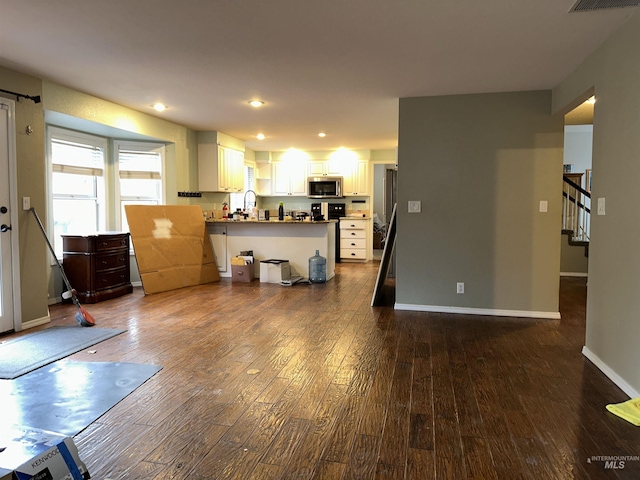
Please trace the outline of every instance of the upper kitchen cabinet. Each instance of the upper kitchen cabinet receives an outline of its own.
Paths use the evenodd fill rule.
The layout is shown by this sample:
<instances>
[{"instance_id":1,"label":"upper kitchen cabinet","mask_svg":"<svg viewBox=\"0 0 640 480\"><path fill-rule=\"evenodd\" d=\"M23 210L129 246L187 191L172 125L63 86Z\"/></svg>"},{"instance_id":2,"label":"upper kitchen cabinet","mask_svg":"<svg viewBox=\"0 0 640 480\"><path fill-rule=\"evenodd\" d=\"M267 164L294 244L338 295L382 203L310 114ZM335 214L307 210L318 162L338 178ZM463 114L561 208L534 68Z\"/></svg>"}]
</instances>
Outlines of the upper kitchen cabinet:
<instances>
[{"instance_id":1,"label":"upper kitchen cabinet","mask_svg":"<svg viewBox=\"0 0 640 480\"><path fill-rule=\"evenodd\" d=\"M307 162L299 161L300 162L290 161L274 161L272 164L272 194L275 196L306 196L307 168Z\"/></svg>"},{"instance_id":2,"label":"upper kitchen cabinet","mask_svg":"<svg viewBox=\"0 0 640 480\"><path fill-rule=\"evenodd\" d=\"M363 196L370 195L370 189L369 160L358 160L350 163L343 171L343 194L346 196Z\"/></svg>"},{"instance_id":3,"label":"upper kitchen cabinet","mask_svg":"<svg viewBox=\"0 0 640 480\"><path fill-rule=\"evenodd\" d=\"M244 191L244 175L243 171L244 163L244 144L239 141L219 132L198 132L198 164L199 190L206 192L238 193Z\"/></svg>"},{"instance_id":4,"label":"upper kitchen cabinet","mask_svg":"<svg viewBox=\"0 0 640 480\"><path fill-rule=\"evenodd\" d=\"M342 176L343 174L339 161L329 160L312 160L308 162L308 174L310 177L331 176Z\"/></svg>"}]
</instances>

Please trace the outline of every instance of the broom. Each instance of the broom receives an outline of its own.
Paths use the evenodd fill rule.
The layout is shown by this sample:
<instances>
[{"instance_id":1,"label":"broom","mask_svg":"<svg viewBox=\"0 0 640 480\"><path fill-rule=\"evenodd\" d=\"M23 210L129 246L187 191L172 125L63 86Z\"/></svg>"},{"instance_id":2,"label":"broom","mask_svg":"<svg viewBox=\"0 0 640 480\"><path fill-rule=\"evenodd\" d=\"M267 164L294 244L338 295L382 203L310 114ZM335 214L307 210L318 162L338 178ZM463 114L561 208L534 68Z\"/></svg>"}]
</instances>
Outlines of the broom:
<instances>
[{"instance_id":1,"label":"broom","mask_svg":"<svg viewBox=\"0 0 640 480\"><path fill-rule=\"evenodd\" d=\"M73 303L77 306L78 310L75 316L76 321L82 326L87 327L95 326L95 318L85 310L81 305L76 295L76 291L72 288L63 268L62 264L58 260L54 250L46 234L43 226L38 215L37 214L35 208L31 207L30 210L35 217L41 232L61 273L62 278L68 290L62 294L63 299L67 299L71 298Z\"/></svg>"}]
</instances>

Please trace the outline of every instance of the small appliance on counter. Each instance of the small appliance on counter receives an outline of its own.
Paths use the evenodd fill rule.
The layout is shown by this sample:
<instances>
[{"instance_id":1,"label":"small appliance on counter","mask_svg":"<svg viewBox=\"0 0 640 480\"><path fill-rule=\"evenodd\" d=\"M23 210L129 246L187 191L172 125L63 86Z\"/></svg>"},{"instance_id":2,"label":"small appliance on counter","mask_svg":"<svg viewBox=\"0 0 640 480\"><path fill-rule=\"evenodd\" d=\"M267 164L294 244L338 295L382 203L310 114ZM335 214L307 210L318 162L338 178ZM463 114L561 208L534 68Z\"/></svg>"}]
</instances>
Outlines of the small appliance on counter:
<instances>
[{"instance_id":1,"label":"small appliance on counter","mask_svg":"<svg viewBox=\"0 0 640 480\"><path fill-rule=\"evenodd\" d=\"M268 209L259 209L258 212L258 220L263 221L268 221L270 218L270 213Z\"/></svg>"},{"instance_id":2,"label":"small appliance on counter","mask_svg":"<svg viewBox=\"0 0 640 480\"><path fill-rule=\"evenodd\" d=\"M327 209L328 207L328 220L339 220L336 224L335 231L336 242L335 249L335 259L336 263L340 263L340 224L339 219L346 216L346 203L329 203Z\"/></svg>"},{"instance_id":3,"label":"small appliance on counter","mask_svg":"<svg viewBox=\"0 0 640 480\"><path fill-rule=\"evenodd\" d=\"M318 203L311 203L311 221L320 221L329 220L328 215L329 211L327 202L322 202Z\"/></svg>"}]
</instances>

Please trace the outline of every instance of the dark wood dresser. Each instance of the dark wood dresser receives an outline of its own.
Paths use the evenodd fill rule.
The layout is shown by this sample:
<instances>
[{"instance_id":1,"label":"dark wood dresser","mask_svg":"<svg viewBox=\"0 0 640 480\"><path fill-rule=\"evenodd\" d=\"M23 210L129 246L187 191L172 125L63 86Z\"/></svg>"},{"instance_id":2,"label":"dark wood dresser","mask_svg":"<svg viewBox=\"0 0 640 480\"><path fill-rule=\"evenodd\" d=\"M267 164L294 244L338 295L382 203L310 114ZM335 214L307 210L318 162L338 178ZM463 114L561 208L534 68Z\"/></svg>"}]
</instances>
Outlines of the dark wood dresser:
<instances>
[{"instance_id":1,"label":"dark wood dresser","mask_svg":"<svg viewBox=\"0 0 640 480\"><path fill-rule=\"evenodd\" d=\"M93 235L62 235L63 243L63 267L71 285L76 290L78 299L84 303L95 303L133 292L133 288L130 281L129 245L129 233L107 232Z\"/></svg>"}]
</instances>

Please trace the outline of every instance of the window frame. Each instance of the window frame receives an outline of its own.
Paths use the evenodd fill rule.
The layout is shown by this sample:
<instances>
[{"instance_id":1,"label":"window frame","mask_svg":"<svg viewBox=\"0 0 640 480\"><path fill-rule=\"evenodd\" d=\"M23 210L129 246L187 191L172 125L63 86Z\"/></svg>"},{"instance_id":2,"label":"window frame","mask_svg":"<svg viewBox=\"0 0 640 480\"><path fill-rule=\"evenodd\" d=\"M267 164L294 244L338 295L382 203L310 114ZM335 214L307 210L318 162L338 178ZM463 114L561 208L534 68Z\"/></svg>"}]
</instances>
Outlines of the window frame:
<instances>
[{"instance_id":1,"label":"window frame","mask_svg":"<svg viewBox=\"0 0 640 480\"><path fill-rule=\"evenodd\" d=\"M81 132L47 124L46 136L47 186L47 212L46 229L55 250L56 238L54 212L54 200L59 199L71 199L75 198L88 199L96 199L96 215L97 221L96 230L105 230L109 220L109 191L108 182L109 146L108 139L97 135ZM102 175L87 175L96 178L95 197L58 194L53 191L53 183L54 165L61 165L53 162L53 144L55 140L86 145L96 148L102 149ZM85 167L70 167L71 170L81 170ZM61 252L57 252L55 256L61 258ZM51 265L55 263L51 257Z\"/></svg>"},{"instance_id":2,"label":"window frame","mask_svg":"<svg viewBox=\"0 0 640 480\"><path fill-rule=\"evenodd\" d=\"M159 205L166 205L166 145L158 142L146 142L114 139L113 144L113 160L112 164L113 172L114 194L113 204L114 206L114 218L115 226L118 231L123 231L122 226L122 200L141 200L142 197L121 196L120 180L119 157L120 146L124 146L126 150L145 152L157 151L160 155L161 159L160 184L160 192ZM152 199L152 197L143 197L148 200Z\"/></svg>"}]
</instances>

